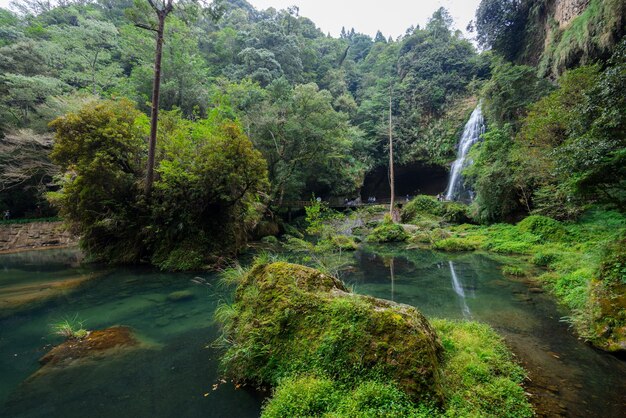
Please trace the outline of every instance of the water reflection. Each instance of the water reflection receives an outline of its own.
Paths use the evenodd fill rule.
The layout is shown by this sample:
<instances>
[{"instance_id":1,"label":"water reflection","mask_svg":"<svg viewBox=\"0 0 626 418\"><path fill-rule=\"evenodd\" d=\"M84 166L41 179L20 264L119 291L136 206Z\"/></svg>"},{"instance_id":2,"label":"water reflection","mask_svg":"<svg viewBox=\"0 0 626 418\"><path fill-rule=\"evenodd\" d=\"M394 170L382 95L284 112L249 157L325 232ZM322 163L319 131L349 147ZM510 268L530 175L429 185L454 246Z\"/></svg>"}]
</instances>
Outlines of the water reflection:
<instances>
[{"instance_id":1,"label":"water reflection","mask_svg":"<svg viewBox=\"0 0 626 418\"><path fill-rule=\"evenodd\" d=\"M466 302L466 297L465 292L461 283L459 280L455 270L454 263L451 261L449 261L449 266L451 275L452 285L455 292L459 296L459 301L464 318L470 319L472 316L471 312Z\"/></svg>"}]
</instances>

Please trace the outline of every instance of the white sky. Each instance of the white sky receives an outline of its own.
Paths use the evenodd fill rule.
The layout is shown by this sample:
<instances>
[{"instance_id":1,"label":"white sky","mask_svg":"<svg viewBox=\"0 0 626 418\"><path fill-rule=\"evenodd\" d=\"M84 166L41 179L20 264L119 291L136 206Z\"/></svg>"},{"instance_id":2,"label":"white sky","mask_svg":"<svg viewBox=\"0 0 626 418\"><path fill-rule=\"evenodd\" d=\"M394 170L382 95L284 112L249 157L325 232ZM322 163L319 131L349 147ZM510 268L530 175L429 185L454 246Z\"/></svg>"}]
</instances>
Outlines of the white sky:
<instances>
[{"instance_id":1,"label":"white sky","mask_svg":"<svg viewBox=\"0 0 626 418\"><path fill-rule=\"evenodd\" d=\"M464 31L468 23L473 19L480 0L247 0L258 9L264 9L270 7L281 9L294 5L300 7L300 15L310 18L325 33L329 32L334 36L338 36L343 25L348 30L353 27L356 31L374 36L379 29L386 37L390 35L394 38L405 33L406 29L412 25L424 25L435 10L443 6L450 12L455 21L455 26Z\"/></svg>"},{"instance_id":2,"label":"white sky","mask_svg":"<svg viewBox=\"0 0 626 418\"><path fill-rule=\"evenodd\" d=\"M329 32L334 36L338 36L343 25L348 30L353 27L356 31L374 36L378 29L387 37L391 35L394 38L403 34L409 26L418 24L423 26L435 10L442 6L448 9L454 18L456 27L464 31L469 21L473 19L480 0L247 0L258 9L265 9L269 7L281 9L294 5L300 7L300 15L310 18L325 33ZM8 8L10 0L0 0L0 7Z\"/></svg>"}]
</instances>

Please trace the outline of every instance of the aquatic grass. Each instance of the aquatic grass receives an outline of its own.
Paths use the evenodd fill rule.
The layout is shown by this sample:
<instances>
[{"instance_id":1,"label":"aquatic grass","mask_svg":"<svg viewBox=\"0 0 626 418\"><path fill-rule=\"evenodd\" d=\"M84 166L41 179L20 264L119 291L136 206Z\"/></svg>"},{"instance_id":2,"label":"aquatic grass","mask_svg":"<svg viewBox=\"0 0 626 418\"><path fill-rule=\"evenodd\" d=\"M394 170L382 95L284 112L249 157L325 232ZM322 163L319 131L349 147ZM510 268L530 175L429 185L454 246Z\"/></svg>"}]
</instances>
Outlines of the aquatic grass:
<instances>
[{"instance_id":1,"label":"aquatic grass","mask_svg":"<svg viewBox=\"0 0 626 418\"><path fill-rule=\"evenodd\" d=\"M78 313L72 318L67 318L49 325L51 329L53 334L58 335L66 339L80 339L84 338L89 335L89 331L84 328L84 321L78 319Z\"/></svg>"}]
</instances>

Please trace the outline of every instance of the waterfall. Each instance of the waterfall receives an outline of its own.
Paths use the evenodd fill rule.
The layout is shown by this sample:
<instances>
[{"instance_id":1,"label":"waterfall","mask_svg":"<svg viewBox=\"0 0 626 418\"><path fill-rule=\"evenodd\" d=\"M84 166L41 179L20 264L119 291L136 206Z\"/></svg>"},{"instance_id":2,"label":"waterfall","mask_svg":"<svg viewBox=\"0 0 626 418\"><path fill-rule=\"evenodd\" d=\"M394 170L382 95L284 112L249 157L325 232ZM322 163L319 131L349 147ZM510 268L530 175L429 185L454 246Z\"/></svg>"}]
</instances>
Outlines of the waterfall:
<instances>
[{"instance_id":1,"label":"waterfall","mask_svg":"<svg viewBox=\"0 0 626 418\"><path fill-rule=\"evenodd\" d=\"M461 172L471 161L466 160L467 155L472 146L480 139L480 136L485 130L484 120L481 109L480 103L471 115L469 120L465 126L464 131L459 143L457 157L456 161L452 164L450 176L445 198L447 200L459 200L462 196L463 188Z\"/></svg>"},{"instance_id":2,"label":"waterfall","mask_svg":"<svg viewBox=\"0 0 626 418\"><path fill-rule=\"evenodd\" d=\"M466 297L465 292L458 278L452 261L449 261L449 266L451 275L452 285L455 292L459 297L460 305L461 305L461 309L465 318L470 318L471 314L470 310L466 302Z\"/></svg>"}]
</instances>

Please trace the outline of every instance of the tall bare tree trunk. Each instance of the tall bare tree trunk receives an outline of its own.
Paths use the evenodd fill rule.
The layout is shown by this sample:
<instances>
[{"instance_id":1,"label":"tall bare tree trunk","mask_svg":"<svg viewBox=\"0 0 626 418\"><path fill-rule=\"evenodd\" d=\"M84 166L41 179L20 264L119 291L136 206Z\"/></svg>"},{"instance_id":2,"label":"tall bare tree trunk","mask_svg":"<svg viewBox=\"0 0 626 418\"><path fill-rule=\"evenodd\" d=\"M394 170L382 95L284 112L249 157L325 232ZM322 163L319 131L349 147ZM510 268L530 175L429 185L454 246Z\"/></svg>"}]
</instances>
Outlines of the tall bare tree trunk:
<instances>
[{"instance_id":1,"label":"tall bare tree trunk","mask_svg":"<svg viewBox=\"0 0 626 418\"><path fill-rule=\"evenodd\" d=\"M395 187L394 164L393 150L392 127L392 87L390 87L389 108L389 175L391 196L390 207L390 215L393 221L394 216L395 194Z\"/></svg>"},{"instance_id":2,"label":"tall bare tree trunk","mask_svg":"<svg viewBox=\"0 0 626 418\"><path fill-rule=\"evenodd\" d=\"M165 19L167 15L161 11L158 15L158 27L156 31L156 49L154 69L153 91L152 96L151 123L149 142L149 148L147 168L145 188L145 193L148 198L151 194L154 178L155 153L158 122L159 101L161 72L162 49Z\"/></svg>"}]
</instances>

